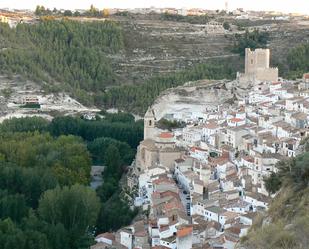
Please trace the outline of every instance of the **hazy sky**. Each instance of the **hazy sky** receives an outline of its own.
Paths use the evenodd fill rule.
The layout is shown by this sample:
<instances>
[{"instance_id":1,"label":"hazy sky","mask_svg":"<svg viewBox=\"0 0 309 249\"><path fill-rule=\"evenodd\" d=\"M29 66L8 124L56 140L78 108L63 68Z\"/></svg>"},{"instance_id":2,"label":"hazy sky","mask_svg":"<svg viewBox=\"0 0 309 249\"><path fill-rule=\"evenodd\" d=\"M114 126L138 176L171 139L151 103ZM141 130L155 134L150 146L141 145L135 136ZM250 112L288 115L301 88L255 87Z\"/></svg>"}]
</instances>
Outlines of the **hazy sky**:
<instances>
[{"instance_id":1,"label":"hazy sky","mask_svg":"<svg viewBox=\"0 0 309 249\"><path fill-rule=\"evenodd\" d=\"M129 8L148 7L152 6L159 7L170 7L181 8L185 7L187 8L198 7L208 9L223 9L225 0L0 0L0 8L6 7L20 9L35 9L35 5L43 5L52 8L79 9L79 8L83 9L88 8L92 4L100 8L108 7ZM247 10L276 10L286 12L296 12L309 14L309 0L228 0L230 9L235 9L241 7Z\"/></svg>"}]
</instances>

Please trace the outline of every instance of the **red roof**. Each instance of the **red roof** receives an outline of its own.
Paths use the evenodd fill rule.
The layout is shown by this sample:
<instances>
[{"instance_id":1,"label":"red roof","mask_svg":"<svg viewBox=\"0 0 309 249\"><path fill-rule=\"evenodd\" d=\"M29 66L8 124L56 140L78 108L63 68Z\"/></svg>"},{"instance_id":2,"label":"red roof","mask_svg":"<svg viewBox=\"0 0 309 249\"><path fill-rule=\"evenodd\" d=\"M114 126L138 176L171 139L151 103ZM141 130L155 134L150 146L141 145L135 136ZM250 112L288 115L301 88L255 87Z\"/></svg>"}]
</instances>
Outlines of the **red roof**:
<instances>
[{"instance_id":1,"label":"red roof","mask_svg":"<svg viewBox=\"0 0 309 249\"><path fill-rule=\"evenodd\" d=\"M304 79L309 79L309 73L305 73L303 76Z\"/></svg>"},{"instance_id":2,"label":"red roof","mask_svg":"<svg viewBox=\"0 0 309 249\"><path fill-rule=\"evenodd\" d=\"M165 183L170 184L175 184L175 183L172 179L168 178L158 178L160 179L156 179L152 181L154 185L157 185Z\"/></svg>"},{"instance_id":3,"label":"red roof","mask_svg":"<svg viewBox=\"0 0 309 249\"><path fill-rule=\"evenodd\" d=\"M192 226L187 226L189 227L184 227L178 230L177 233L177 237L184 237L189 235L192 234L193 228Z\"/></svg>"},{"instance_id":4,"label":"red roof","mask_svg":"<svg viewBox=\"0 0 309 249\"><path fill-rule=\"evenodd\" d=\"M199 147L194 146L194 147L191 148L192 153L193 152L198 151L208 151Z\"/></svg>"},{"instance_id":5,"label":"red roof","mask_svg":"<svg viewBox=\"0 0 309 249\"><path fill-rule=\"evenodd\" d=\"M243 121L243 119L237 118L233 118L231 119L230 120L230 121L235 123Z\"/></svg>"},{"instance_id":6,"label":"red roof","mask_svg":"<svg viewBox=\"0 0 309 249\"><path fill-rule=\"evenodd\" d=\"M173 138L174 137L173 133L167 132L163 132L158 136L161 138Z\"/></svg>"},{"instance_id":7,"label":"red roof","mask_svg":"<svg viewBox=\"0 0 309 249\"><path fill-rule=\"evenodd\" d=\"M163 208L167 211L168 210L176 209L180 209L181 210L183 208L182 203L178 200L173 200L167 203L165 203Z\"/></svg>"}]
</instances>

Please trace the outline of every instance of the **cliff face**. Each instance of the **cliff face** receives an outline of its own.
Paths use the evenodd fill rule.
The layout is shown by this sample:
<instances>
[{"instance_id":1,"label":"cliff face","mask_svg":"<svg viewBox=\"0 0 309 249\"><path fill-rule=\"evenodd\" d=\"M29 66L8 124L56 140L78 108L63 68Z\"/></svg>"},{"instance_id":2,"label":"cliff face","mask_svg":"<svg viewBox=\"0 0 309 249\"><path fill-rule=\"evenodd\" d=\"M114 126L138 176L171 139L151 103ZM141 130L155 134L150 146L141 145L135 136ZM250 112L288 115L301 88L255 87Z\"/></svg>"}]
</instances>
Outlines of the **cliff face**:
<instances>
[{"instance_id":1,"label":"cliff face","mask_svg":"<svg viewBox=\"0 0 309 249\"><path fill-rule=\"evenodd\" d=\"M162 93L156 100L153 106L156 116L158 120L164 117L164 115L171 113L177 113L194 112L199 113L203 112L208 108L216 107L221 104L225 104L234 98L233 85L234 87L235 82L221 81L215 81L201 80L203 81L189 82L182 86L175 88L169 89Z\"/></svg>"}]
</instances>

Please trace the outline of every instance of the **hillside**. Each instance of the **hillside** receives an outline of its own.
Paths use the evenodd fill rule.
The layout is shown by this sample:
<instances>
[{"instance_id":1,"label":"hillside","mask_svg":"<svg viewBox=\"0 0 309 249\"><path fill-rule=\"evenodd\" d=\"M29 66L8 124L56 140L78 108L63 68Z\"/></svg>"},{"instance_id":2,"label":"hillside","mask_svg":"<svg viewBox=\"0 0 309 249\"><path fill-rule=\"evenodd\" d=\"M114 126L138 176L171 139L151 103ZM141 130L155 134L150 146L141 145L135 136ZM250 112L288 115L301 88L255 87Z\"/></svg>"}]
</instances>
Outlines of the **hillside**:
<instances>
[{"instance_id":1,"label":"hillside","mask_svg":"<svg viewBox=\"0 0 309 249\"><path fill-rule=\"evenodd\" d=\"M291 248L296 249L304 249L308 248L309 242L308 234L309 228L309 169L308 165L309 153L306 152L295 159L290 159L289 161L281 162L278 164L279 172L274 174L265 181L269 192L273 193L279 191L273 200L267 213L263 215L262 213L255 221L249 233L242 241L243 247L247 249L255 248L262 249L287 249Z\"/></svg>"},{"instance_id":2,"label":"hillside","mask_svg":"<svg viewBox=\"0 0 309 249\"><path fill-rule=\"evenodd\" d=\"M48 93L65 91L82 103L88 106L96 106L100 108L118 108L139 114L143 114L147 108L161 92L168 88L181 85L188 81L207 79L234 79L237 71L241 71L243 67L243 58L232 52L232 48L236 42L235 35L242 37L245 29L251 30L258 29L269 34L267 44L272 50L273 65L278 65L283 76L290 76L297 77L303 72L309 70L306 62L306 58L293 64L293 73L289 74L291 65L289 54L292 48L307 42L309 36L308 21L276 22L269 20L238 23L228 16L214 16L207 18L192 17L179 19L179 16L147 15L131 15L113 16L107 19L93 18L51 18L43 17L39 20L34 20L33 24L20 24L14 29L4 24L0 25L0 73L11 78L16 74L21 76L21 80L29 79L38 83L40 87ZM228 31L219 26L209 30L207 24L210 20L221 23L225 21L231 23L231 29ZM296 50L294 58L299 58Z\"/></svg>"},{"instance_id":3,"label":"hillside","mask_svg":"<svg viewBox=\"0 0 309 249\"><path fill-rule=\"evenodd\" d=\"M167 20L160 15L131 15L127 16L114 16L110 18L117 22L123 30L125 46L124 54L114 59L117 64L117 74L127 82L140 82L144 79L154 75L160 75L191 67L196 64L209 62L216 58L221 58L235 65L235 71L243 67L243 59L232 53L230 49L235 40L234 35L238 33L243 34L244 30L238 31L238 25L243 29L247 29L251 30L256 29L269 32L270 38L268 42L268 46L272 52L272 56L273 64L282 63L284 66L287 62L285 60L290 50L298 45L308 41L309 35L309 22L303 21L280 22L271 20L255 21L236 21L228 16L223 16L212 17L212 21L224 22L225 21L232 25L232 31L223 31L219 29L212 32L207 32L206 24L202 21L195 23L183 22L172 20Z\"/></svg>"}]
</instances>

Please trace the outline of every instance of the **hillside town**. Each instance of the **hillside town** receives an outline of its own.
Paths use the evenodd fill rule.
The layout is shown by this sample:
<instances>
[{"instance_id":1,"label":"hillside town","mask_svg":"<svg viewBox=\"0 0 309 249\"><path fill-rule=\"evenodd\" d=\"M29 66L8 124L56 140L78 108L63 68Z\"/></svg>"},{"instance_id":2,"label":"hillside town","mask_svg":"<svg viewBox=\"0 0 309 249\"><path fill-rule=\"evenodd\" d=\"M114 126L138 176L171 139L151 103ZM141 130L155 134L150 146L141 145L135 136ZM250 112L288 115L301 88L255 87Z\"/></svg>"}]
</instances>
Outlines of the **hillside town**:
<instances>
[{"instance_id":1,"label":"hillside town","mask_svg":"<svg viewBox=\"0 0 309 249\"><path fill-rule=\"evenodd\" d=\"M305 14L297 13L285 13L278 11L261 11L247 10L240 8L232 9L229 5L229 1L225 1L224 6L220 9L213 10L200 8L160 8L156 7L140 8L104 8L101 10L97 9L97 11L101 11L105 18L116 15L137 14L141 15L158 14L163 14L179 16L218 16L227 15L228 19L245 20L264 20L287 21L308 20L309 16ZM38 22L39 20L34 14L33 10L27 9L20 9L2 8L0 11L0 23L8 23L12 27L16 27L17 24L22 23L27 23L32 24ZM78 13L78 15L83 15L87 13L88 9L75 9L69 11L72 13ZM69 10L63 9L56 9L56 11L62 14L64 14ZM55 9L49 11L51 16L55 10ZM95 8L92 4L91 8Z\"/></svg>"},{"instance_id":2,"label":"hillside town","mask_svg":"<svg viewBox=\"0 0 309 249\"><path fill-rule=\"evenodd\" d=\"M304 74L303 78L296 81L288 81L278 77L278 68L270 68L270 51L266 49L257 49L253 51L246 49L245 72L238 74L237 83L250 82L254 86L241 98L236 98L233 104L224 104L217 106L206 106L203 112L188 111L184 113L177 112L164 115L167 120L186 123L185 127L168 131L159 129L156 125L158 121L154 109L150 107L144 117L144 139L138 148L136 159L131 168L127 181L128 187L134 195L134 205L141 208L144 214L131 225L120 230L116 233L106 233L98 235L95 240L98 243L91 248L121 248L160 249L237 248L242 237L246 235L255 218L267 210L274 195L267 191L263 179L278 170L276 166L279 161L296 156L301 153L303 140L308 134L309 94L309 74Z\"/></svg>"}]
</instances>

